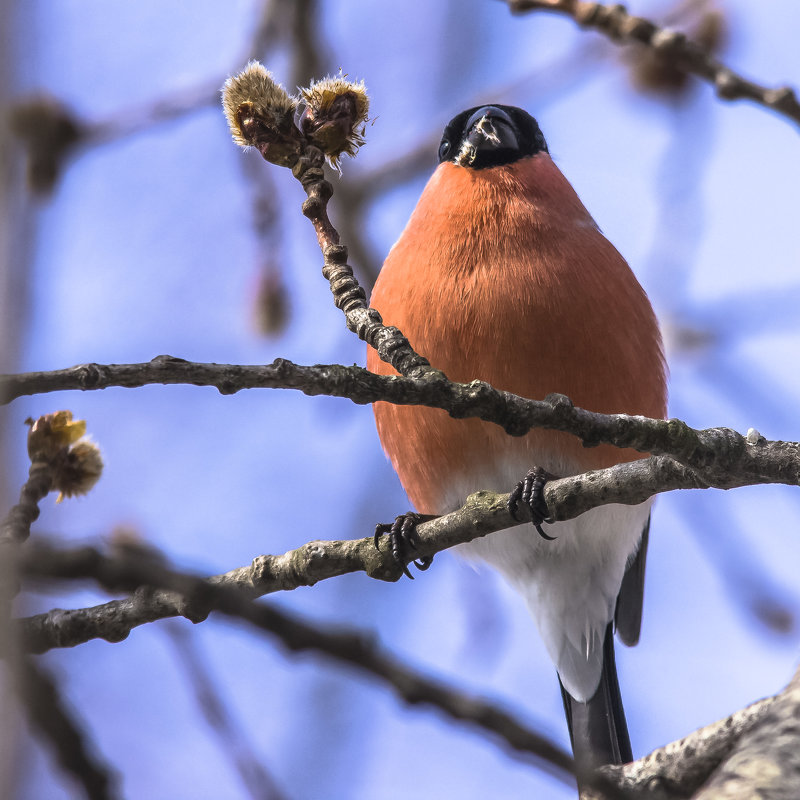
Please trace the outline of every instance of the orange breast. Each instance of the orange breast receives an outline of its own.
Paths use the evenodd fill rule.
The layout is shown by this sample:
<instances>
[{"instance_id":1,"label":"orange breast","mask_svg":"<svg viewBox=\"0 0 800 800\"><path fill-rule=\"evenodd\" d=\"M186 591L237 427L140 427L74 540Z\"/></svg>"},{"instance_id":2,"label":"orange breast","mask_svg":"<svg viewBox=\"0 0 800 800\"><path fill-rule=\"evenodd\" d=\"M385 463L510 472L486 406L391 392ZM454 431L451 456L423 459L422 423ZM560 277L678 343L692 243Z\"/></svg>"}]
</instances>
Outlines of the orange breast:
<instances>
[{"instance_id":1,"label":"orange breast","mask_svg":"<svg viewBox=\"0 0 800 800\"><path fill-rule=\"evenodd\" d=\"M597 229L571 187L545 153L507 166L478 171L443 163L433 175L399 241L390 252L374 288L371 304L380 311L386 324L399 326L414 348L455 381L485 380L498 388L539 400L552 391L568 395L576 405L595 411L662 417L666 411L665 377L659 330L648 299L622 257ZM507 481L504 462L536 464L558 474L575 473L641 457L640 453L604 446L585 450L577 438L551 431L534 431L522 438L508 437L499 427L477 420L454 420L441 410L376 403L374 409L380 439L414 506L423 513L444 513L448 483L509 492L510 485L485 485L493 479ZM394 374L370 347L366 366L378 374Z\"/></svg>"}]
</instances>

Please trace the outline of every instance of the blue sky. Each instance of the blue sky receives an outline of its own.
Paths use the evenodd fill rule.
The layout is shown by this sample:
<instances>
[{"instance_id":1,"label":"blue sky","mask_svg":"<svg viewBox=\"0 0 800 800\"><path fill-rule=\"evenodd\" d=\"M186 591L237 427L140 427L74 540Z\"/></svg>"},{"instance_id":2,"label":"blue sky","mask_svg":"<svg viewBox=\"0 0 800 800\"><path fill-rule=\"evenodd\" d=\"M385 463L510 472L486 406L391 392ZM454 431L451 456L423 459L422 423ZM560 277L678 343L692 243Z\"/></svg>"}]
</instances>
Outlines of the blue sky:
<instances>
[{"instance_id":1,"label":"blue sky","mask_svg":"<svg viewBox=\"0 0 800 800\"><path fill-rule=\"evenodd\" d=\"M757 427L767 437L798 441L800 248L795 230L800 169L798 127L749 103L720 103L701 85L681 107L633 91L618 50L554 15L511 16L501 2L323 3L326 65L367 81L375 120L358 160L344 163L343 185L437 133L454 114L477 101L500 99L526 108L538 118L556 160L604 231L631 263L663 320L671 368L670 413L695 426ZM20 369L51 369L82 362L141 362L161 353L202 361L263 364L281 356L303 363L364 363L363 345L348 331L330 299L312 229L300 212L303 192L290 175L234 148L218 105L210 105L141 133L89 149L70 162L52 196L39 204ZM104 539L119 525L131 526L181 566L211 575L319 538L361 537L409 506L379 447L370 410L342 400L260 390L223 398L211 388L151 387L15 400L7 440L18 437L14 475L24 476L22 419L66 407L85 419L108 464L102 480L88 497L56 506L49 497L34 529L69 540ZM798 659L797 626L786 635L767 629L754 611L770 601L797 615L798 493L784 486L673 494L659 498L653 521L642 644L619 651L620 678L636 756L782 688ZM568 796L572 794L473 731L452 725L435 713L402 707L385 689L317 658L287 656L276 643L214 618L196 628L183 621L246 739L288 798ZM268 599L326 625L352 625L373 632L386 647L429 673L494 699L567 743L556 677L521 601L493 575L445 554L418 580L383 585L358 574ZM241 67L257 3L52 2L18 3L15 38L18 94L45 89L89 120L106 119L161 97L223 79ZM126 797L248 797L197 710L166 624L137 630L122 644L95 643L45 656L107 759L119 768ZM731 33L723 60L766 85L800 84L796 47L800 6L788 0L759 4L725 3ZM366 213L361 227L378 263L401 230L427 177L422 173L382 198ZM265 258L279 264L291 298L291 323L278 338L262 338L253 326L253 290ZM247 170L269 170L279 198L281 231L264 254L253 234ZM74 796L40 748L31 744L22 763L24 798ZM78 594L28 597L29 611L96 603L103 597L85 586ZM263 60L288 85L290 65L284 47ZM562 65L579 56L586 64L571 77ZM691 350L677 345L689 332L701 343ZM631 3L633 12L653 11L653 4Z\"/></svg>"}]
</instances>

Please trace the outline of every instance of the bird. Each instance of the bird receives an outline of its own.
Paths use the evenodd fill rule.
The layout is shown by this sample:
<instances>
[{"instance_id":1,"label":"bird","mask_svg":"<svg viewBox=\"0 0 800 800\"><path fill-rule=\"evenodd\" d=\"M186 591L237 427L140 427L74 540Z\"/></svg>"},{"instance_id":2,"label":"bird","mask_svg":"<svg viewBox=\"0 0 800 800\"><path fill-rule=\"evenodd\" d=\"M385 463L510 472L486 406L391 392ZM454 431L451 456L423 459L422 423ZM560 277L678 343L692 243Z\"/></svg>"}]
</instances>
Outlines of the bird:
<instances>
[{"instance_id":1,"label":"bird","mask_svg":"<svg viewBox=\"0 0 800 800\"><path fill-rule=\"evenodd\" d=\"M625 259L606 238L552 158L536 119L518 107L490 104L463 110L446 125L438 151L439 162L397 242L393 245L377 277L369 302L387 325L397 326L418 353L455 382L485 381L499 389L537 400L553 393L566 395L575 405L594 412L666 418L667 373L658 323L649 299ZM637 505L607 504L568 521L553 522L541 536L529 525L519 525L457 546L462 555L489 563L523 596L558 674L572 748L579 774L603 764L630 762L633 756L615 666L614 633L629 647L639 641L651 500ZM547 479L574 475L646 457L641 452L604 445L589 448L568 433L536 429L521 437L508 436L501 427L478 419L453 419L442 409L377 402L373 406L379 439L415 510L392 528L393 551L413 560L412 526L420 519L452 512L477 490L511 491L511 511L519 499L531 506L534 522L547 522L542 487ZM371 347L367 355L367 369L383 376L397 374Z\"/></svg>"}]
</instances>

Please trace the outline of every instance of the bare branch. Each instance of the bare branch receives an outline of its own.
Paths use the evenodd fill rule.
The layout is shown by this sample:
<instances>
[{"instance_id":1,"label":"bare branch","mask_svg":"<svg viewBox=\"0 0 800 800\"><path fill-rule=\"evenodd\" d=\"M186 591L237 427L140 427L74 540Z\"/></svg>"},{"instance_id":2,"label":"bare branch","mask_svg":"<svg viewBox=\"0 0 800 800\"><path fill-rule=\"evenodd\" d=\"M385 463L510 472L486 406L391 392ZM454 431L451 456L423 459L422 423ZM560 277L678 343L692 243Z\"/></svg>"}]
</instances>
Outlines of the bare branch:
<instances>
[{"instance_id":1,"label":"bare branch","mask_svg":"<svg viewBox=\"0 0 800 800\"><path fill-rule=\"evenodd\" d=\"M34 461L29 468L29 476L20 491L20 501L12 507L0 525L0 544L6 545L12 543L25 541L30 535L30 529L33 522L38 518L40 513L39 504L53 488L54 475L51 464L40 461Z\"/></svg>"},{"instance_id":2,"label":"bare branch","mask_svg":"<svg viewBox=\"0 0 800 800\"><path fill-rule=\"evenodd\" d=\"M383 325L380 314L368 305L365 292L354 276L352 267L347 263L348 251L328 216L327 206L334 189L326 179L323 168L326 154L333 164L343 153L354 154L363 141L363 128L368 110L368 99L364 85L340 80L338 87L350 110L341 121L347 123L342 129L330 118L323 118L334 106L324 110L322 106L307 117L314 103L308 100L314 97L313 85L302 91L306 110L302 115L300 128L294 121L296 103L259 63L252 61L242 73L228 80L223 90L223 106L235 142L241 146L255 146L266 160L291 169L293 175L301 184L307 196L302 208L304 214L313 224L324 260L322 274L328 280L335 304L345 315L347 327L361 339L376 349L381 359L390 364L403 376L441 378L443 374L432 368L428 360L415 352L406 338L397 328ZM317 136L331 123L338 139L345 137L337 144Z\"/></svg>"},{"instance_id":3,"label":"bare branch","mask_svg":"<svg viewBox=\"0 0 800 800\"><path fill-rule=\"evenodd\" d=\"M210 585L245 590L250 597L312 585L322 580L362 570L375 579L394 581L401 577L402 570L387 548L376 548L372 537L339 541L314 541L278 556L264 555L256 557L251 564L208 579ZM556 520L570 519L596 506L611 503L639 504L657 492L654 486L668 490L709 485L692 470L662 455L576 476L549 481L545 486L545 499L551 516ZM168 593L156 592L136 595L99 606L90 612L57 610L30 618L25 624L26 643L35 652L42 652L53 647L73 646L97 637L116 642L125 638L133 627L164 618L181 615L194 619L205 615ZM472 494L461 509L418 526L417 556L432 556L443 550L488 534L523 524L512 517L508 509L508 495L485 491ZM101 557L94 550L69 551L61 564L55 565L46 560L43 567L37 564L36 550L26 549L23 556L27 575L74 577L85 573L84 562ZM718 475L719 488L730 488L733 480L726 465L718 465L706 473Z\"/></svg>"},{"instance_id":4,"label":"bare branch","mask_svg":"<svg viewBox=\"0 0 800 800\"><path fill-rule=\"evenodd\" d=\"M161 617L181 614L197 621L204 620L212 609L239 619L277 637L291 651L315 651L356 668L389 685L407 703L432 705L453 719L471 723L501 739L503 743L519 753L536 757L544 769L569 784L573 766L571 757L544 737L528 729L515 717L483 700L466 695L437 680L426 678L377 646L371 638L352 630L331 631L330 626L318 627L270 606L252 602L253 592L244 581L233 580L223 583L173 571L151 552L141 548L127 547L120 556L107 556L92 548L61 550L38 542L21 549L19 570L31 576L54 578L90 578L111 591L130 590L143 586L128 600L72 612L54 611L49 614L18 621L24 647L33 652L41 652L53 646L68 646L99 637L120 642L134 625ZM82 636L69 640L59 620L72 619L72 634L79 630ZM133 611L126 620L126 610Z\"/></svg>"},{"instance_id":5,"label":"bare branch","mask_svg":"<svg viewBox=\"0 0 800 800\"><path fill-rule=\"evenodd\" d=\"M120 365L85 364L57 371L0 376L0 394L4 403L25 394L70 389L102 389L113 385L131 388L153 383L209 385L228 395L247 388L294 388L312 396L322 394L348 398L360 405L381 400L399 404L418 404L446 410L455 418L479 418L499 425L511 435L523 435L535 427L567 432L580 438L587 447L606 444L669 457L691 469L685 473L665 461L651 464L647 477L667 479L663 491L678 488L726 488L761 483L800 484L800 443L768 441L752 429L746 437L728 428L693 429L679 420L663 420L618 414L601 414L574 407L567 397L554 394L539 402L498 390L479 380L466 384L451 383L439 374L418 379L376 375L362 368L336 365L301 366L280 358L271 365L249 366L194 363L168 356L160 356L147 363ZM586 499L590 505L597 505L590 494ZM656 492L658 484L653 484L651 494Z\"/></svg>"},{"instance_id":6,"label":"bare branch","mask_svg":"<svg viewBox=\"0 0 800 800\"><path fill-rule=\"evenodd\" d=\"M275 780L244 737L242 729L236 722L211 674L207 661L199 651L195 639L191 632L177 622L165 626L167 634L175 649L176 655L194 692L197 705L206 723L215 736L223 754L229 761L232 769L239 777L248 795L254 800L287 800Z\"/></svg>"},{"instance_id":7,"label":"bare branch","mask_svg":"<svg viewBox=\"0 0 800 800\"><path fill-rule=\"evenodd\" d=\"M718 97L724 100L747 99L800 124L800 104L794 90L788 86L772 89L747 80L718 61L708 51L679 32L658 26L650 20L629 14L623 6L618 4L611 5L583 0L506 0L512 12L545 11L559 13L570 17L581 26L599 31L617 43L638 43L650 48L679 69L698 76L714 86Z\"/></svg>"},{"instance_id":8,"label":"bare branch","mask_svg":"<svg viewBox=\"0 0 800 800\"><path fill-rule=\"evenodd\" d=\"M82 727L62 700L56 684L41 666L29 659L21 658L14 666L15 677L21 698L32 727L39 734L52 746L60 766L76 780L90 800L109 800L118 796L115 785L116 780L108 768L93 752L93 747Z\"/></svg>"},{"instance_id":9,"label":"bare branch","mask_svg":"<svg viewBox=\"0 0 800 800\"><path fill-rule=\"evenodd\" d=\"M146 584L160 589L138 589L132 600L142 606L168 603L197 622L212 610L247 621L258 629L276 635L290 651L312 650L356 667L391 686L402 699L411 704L424 703L438 708L451 718L467 721L499 737L505 745L545 762L541 765L566 782L573 766L567 754L521 724L516 718L484 701L466 696L438 681L423 677L382 650L370 639L355 631L322 629L268 606L252 602L253 593L244 581L231 580L226 584L172 571L148 551L132 548L117 556L106 556L91 548L60 550L40 542L22 547L20 570L27 575L50 578L92 578L109 590L129 589ZM590 797L643 797L673 800L690 796L703 784L706 792L719 783L734 781L736 797L756 797L758 788L781 786L780 798L796 797L796 780L786 775L799 775L796 721L800 707L800 678L796 676L784 692L753 705L625 766L603 768ZM62 638L54 646L70 646L107 631L113 615L125 616L123 600L111 604L69 612L55 611L47 615L17 621L24 646L35 652L44 649L38 626L42 618L49 617L49 635ZM81 620L82 638L66 642L58 626L68 617ZM113 642L125 638L117 620ZM715 793L697 795L704 798L735 795ZM774 748L776 737L780 748L776 757Z\"/></svg>"},{"instance_id":10,"label":"bare branch","mask_svg":"<svg viewBox=\"0 0 800 800\"><path fill-rule=\"evenodd\" d=\"M773 800L793 800L800 795L800 731L797 726L800 715L800 670L790 683L767 708L763 716L745 729L729 757L696 795L697 800L724 800L728 798L769 798Z\"/></svg>"},{"instance_id":11,"label":"bare branch","mask_svg":"<svg viewBox=\"0 0 800 800\"><path fill-rule=\"evenodd\" d=\"M754 703L723 720L709 725L630 764L604 767L599 771L610 782L635 796L652 800L683 800L690 797L700 800L752 799L768 797L778 800L792 800L800 794L800 746L797 720L800 713L800 669L788 686L776 695ZM594 800L597 796L589 793L584 800Z\"/></svg>"},{"instance_id":12,"label":"bare branch","mask_svg":"<svg viewBox=\"0 0 800 800\"><path fill-rule=\"evenodd\" d=\"M348 249L340 243L340 237L327 215L327 204L333 193L332 185L324 177L323 168L324 156L318 148L308 145L292 170L293 174L301 183L307 194L307 199L303 205L303 213L313 224L324 260L322 273L329 282L336 306L344 313L348 329L377 350L382 360L390 364L401 374L409 377L442 376L441 372L432 368L428 360L416 353L404 335L396 327L383 325L380 313L368 306L365 292L353 275L353 270L347 263Z\"/></svg>"},{"instance_id":13,"label":"bare branch","mask_svg":"<svg viewBox=\"0 0 800 800\"><path fill-rule=\"evenodd\" d=\"M663 747L630 764L604 767L600 770L610 781L644 798L684 798L692 796L730 755L742 737L762 722L775 702L777 697L770 697L752 704L723 720L704 727L677 741Z\"/></svg>"},{"instance_id":14,"label":"bare branch","mask_svg":"<svg viewBox=\"0 0 800 800\"><path fill-rule=\"evenodd\" d=\"M90 148L130 137L149 130L160 124L180 118L216 104L219 100L219 88L225 78L215 77L207 82L167 94L154 100L118 110L105 119L82 123L84 136L81 142L82 148Z\"/></svg>"}]
</instances>

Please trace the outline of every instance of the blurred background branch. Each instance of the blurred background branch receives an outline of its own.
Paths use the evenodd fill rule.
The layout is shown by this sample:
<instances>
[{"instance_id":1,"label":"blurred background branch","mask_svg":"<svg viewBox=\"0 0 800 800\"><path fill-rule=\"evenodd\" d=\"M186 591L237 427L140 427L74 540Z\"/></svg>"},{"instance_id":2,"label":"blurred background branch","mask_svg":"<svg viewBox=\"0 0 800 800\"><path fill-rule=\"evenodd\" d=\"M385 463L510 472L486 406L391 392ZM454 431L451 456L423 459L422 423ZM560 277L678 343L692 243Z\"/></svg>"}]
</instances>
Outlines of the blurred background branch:
<instances>
[{"instance_id":1,"label":"blurred background branch","mask_svg":"<svg viewBox=\"0 0 800 800\"><path fill-rule=\"evenodd\" d=\"M556 12L570 16L582 27L594 29L620 43L635 42L652 49L659 60L678 70L688 72L712 83L719 97L724 100L748 99L782 115L796 123L800 123L800 103L793 88L787 86L771 89L748 80L726 67L714 58L708 47L688 39L683 33L660 27L646 18L630 15L621 4L610 5L582 0L506 0L513 12L538 11Z\"/></svg>"}]
</instances>

